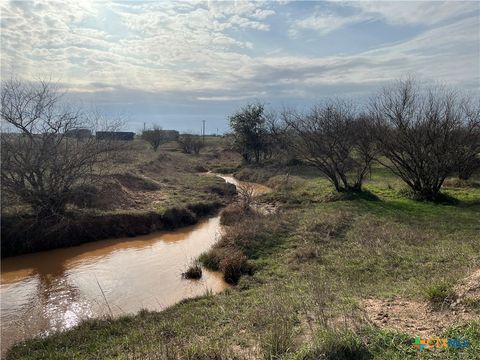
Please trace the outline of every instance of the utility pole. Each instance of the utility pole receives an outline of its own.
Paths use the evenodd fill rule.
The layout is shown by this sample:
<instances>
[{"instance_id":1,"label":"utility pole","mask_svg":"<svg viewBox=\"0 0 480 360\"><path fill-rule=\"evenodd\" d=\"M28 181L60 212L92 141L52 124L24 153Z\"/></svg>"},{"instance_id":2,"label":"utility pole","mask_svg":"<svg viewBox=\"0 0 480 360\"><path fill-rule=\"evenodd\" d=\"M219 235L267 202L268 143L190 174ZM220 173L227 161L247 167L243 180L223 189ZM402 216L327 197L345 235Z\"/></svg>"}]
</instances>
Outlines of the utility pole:
<instances>
[{"instance_id":1,"label":"utility pole","mask_svg":"<svg viewBox=\"0 0 480 360\"><path fill-rule=\"evenodd\" d=\"M206 120L202 120L203 123L202 134L203 143L205 143L205 126Z\"/></svg>"}]
</instances>

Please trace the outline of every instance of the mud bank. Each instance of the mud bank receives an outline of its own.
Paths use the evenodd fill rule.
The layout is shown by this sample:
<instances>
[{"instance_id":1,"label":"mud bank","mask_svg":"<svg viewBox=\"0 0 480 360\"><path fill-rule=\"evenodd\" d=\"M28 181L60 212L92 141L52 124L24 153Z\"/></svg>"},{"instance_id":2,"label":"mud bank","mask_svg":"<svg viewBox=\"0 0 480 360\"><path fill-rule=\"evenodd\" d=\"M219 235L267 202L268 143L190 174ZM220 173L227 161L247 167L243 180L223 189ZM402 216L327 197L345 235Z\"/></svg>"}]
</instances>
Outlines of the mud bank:
<instances>
[{"instance_id":1,"label":"mud bank","mask_svg":"<svg viewBox=\"0 0 480 360\"><path fill-rule=\"evenodd\" d=\"M131 237L148 234L153 232L174 229L195 224L203 217L213 214L227 202L214 201L214 202L190 204L182 208L172 208L162 213L151 212L139 213L126 213L94 215L81 215L74 218L55 219L38 224L34 217L3 216L1 224L1 232L2 236L1 247L1 254L2 258L52 249L78 245L89 242L110 238Z\"/></svg>"}]
</instances>

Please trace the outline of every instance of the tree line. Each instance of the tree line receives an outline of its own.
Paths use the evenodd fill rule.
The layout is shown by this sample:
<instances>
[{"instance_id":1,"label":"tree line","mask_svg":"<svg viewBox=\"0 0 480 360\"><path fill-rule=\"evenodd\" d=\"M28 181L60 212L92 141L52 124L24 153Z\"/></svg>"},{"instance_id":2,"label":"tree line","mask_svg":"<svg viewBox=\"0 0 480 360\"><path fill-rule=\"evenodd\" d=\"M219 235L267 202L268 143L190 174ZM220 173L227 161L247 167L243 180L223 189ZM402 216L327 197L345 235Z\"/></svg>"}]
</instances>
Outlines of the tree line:
<instances>
[{"instance_id":1,"label":"tree line","mask_svg":"<svg viewBox=\"0 0 480 360\"><path fill-rule=\"evenodd\" d=\"M462 179L467 179L480 168L480 102L444 86L425 86L410 78L397 81L385 87L375 94L361 110L351 102L338 98L312 106L309 110L301 112L294 109L285 109L280 112L266 112L263 104L249 104L232 115L229 120L232 131L233 145L247 163L259 163L275 154L287 153L293 154L303 162L315 166L332 184L338 192L361 192L363 183L375 161L383 165L396 175L421 199L436 200L445 178L456 174Z\"/></svg>"}]
</instances>

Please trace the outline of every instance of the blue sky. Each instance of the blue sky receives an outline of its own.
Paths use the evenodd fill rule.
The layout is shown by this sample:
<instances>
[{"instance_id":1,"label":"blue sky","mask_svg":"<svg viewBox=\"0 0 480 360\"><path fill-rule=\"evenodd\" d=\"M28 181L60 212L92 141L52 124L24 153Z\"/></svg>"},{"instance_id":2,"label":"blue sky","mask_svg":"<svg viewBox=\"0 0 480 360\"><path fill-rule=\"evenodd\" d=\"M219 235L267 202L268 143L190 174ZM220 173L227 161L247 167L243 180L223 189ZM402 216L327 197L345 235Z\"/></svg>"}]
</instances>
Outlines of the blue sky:
<instances>
[{"instance_id":1,"label":"blue sky","mask_svg":"<svg viewBox=\"0 0 480 360\"><path fill-rule=\"evenodd\" d=\"M360 100L369 96L382 85L399 77L413 74L427 82L443 82L467 91L478 91L480 78L480 3L453 1L352 2L242 1L217 2L211 1L176 2L104 1L81 0L61 3L48 1L1 2L2 77L12 75L28 80L48 77L59 83L67 92L72 101L95 107L110 116L120 115L128 120L126 129L133 130L155 123L167 128L199 132L202 120L207 120L207 132L226 131L228 115L243 104L252 101L261 101L272 107L309 105L325 97L342 96Z\"/></svg>"}]
</instances>

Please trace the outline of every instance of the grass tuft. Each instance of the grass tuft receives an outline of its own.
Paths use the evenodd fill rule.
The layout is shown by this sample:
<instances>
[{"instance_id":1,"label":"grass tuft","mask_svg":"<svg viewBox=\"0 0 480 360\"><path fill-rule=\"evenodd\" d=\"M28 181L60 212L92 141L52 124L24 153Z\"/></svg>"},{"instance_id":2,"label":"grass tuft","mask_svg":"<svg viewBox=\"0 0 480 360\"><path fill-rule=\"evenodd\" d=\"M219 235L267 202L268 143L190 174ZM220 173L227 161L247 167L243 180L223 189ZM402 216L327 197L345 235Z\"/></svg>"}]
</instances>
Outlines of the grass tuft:
<instances>
[{"instance_id":1,"label":"grass tuft","mask_svg":"<svg viewBox=\"0 0 480 360\"><path fill-rule=\"evenodd\" d=\"M444 282L439 282L431 285L427 287L425 291L426 295L426 298L434 308L440 308L453 302L456 298L456 294L451 284Z\"/></svg>"},{"instance_id":2,"label":"grass tuft","mask_svg":"<svg viewBox=\"0 0 480 360\"><path fill-rule=\"evenodd\" d=\"M200 279L202 276L202 269L200 264L198 261L194 261L187 269L186 271L182 273L182 277L186 279Z\"/></svg>"},{"instance_id":3,"label":"grass tuft","mask_svg":"<svg viewBox=\"0 0 480 360\"><path fill-rule=\"evenodd\" d=\"M315 359L338 360L360 360L373 359L373 356L368 349L359 336L353 332L349 331L327 330L319 331L317 342L315 345L305 357L305 359L313 360Z\"/></svg>"}]
</instances>

